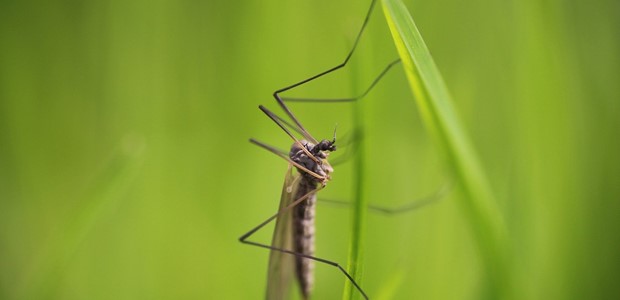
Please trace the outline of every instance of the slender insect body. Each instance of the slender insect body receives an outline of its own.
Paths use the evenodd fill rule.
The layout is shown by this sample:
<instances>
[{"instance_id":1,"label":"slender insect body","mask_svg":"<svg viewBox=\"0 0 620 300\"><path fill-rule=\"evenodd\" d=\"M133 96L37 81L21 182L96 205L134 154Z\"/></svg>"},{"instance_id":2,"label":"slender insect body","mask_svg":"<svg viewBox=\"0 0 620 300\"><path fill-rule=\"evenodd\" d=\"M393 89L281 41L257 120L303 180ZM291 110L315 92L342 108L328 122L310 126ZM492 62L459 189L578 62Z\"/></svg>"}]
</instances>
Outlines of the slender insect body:
<instances>
[{"instance_id":1,"label":"slender insect body","mask_svg":"<svg viewBox=\"0 0 620 300\"><path fill-rule=\"evenodd\" d=\"M330 178L330 175L333 170L330 164L326 160L330 152L336 150L335 141L324 140L316 145L302 139L299 143L293 143L289 155L291 160L298 163L307 169L325 178L325 180L321 181L310 175L304 170L298 169L302 178L299 183L298 189L294 199L299 199L310 192L310 196L295 207L292 215L293 237L293 250L298 253L310 256L314 256L315 226L315 214L316 194L314 192L319 184L325 185ZM314 275L313 277L314 264L313 260L299 256L295 257L295 270L301 290L302 294L305 299L309 298L313 285ZM306 153L310 153L313 157L309 157ZM299 146L304 146L306 151Z\"/></svg>"},{"instance_id":2,"label":"slender insect body","mask_svg":"<svg viewBox=\"0 0 620 300\"><path fill-rule=\"evenodd\" d=\"M314 256L315 244L315 223L316 193L314 193L305 200L295 207L292 215L293 237L293 250L304 255ZM295 271L300 287L304 299L308 299L312 291L314 280L314 260L298 256L295 259ZM300 197L316 189L317 183L312 181L307 178L302 178L295 198Z\"/></svg>"}]
</instances>

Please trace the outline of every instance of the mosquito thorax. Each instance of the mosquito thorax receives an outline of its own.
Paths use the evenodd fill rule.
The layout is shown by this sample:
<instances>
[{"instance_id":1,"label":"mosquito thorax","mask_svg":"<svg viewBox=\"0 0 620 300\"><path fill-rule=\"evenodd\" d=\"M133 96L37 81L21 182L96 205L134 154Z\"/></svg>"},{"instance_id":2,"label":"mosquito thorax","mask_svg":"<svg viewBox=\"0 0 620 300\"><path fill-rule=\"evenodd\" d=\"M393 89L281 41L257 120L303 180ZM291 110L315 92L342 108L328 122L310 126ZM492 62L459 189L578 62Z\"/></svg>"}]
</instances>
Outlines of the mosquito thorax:
<instances>
[{"instance_id":1,"label":"mosquito thorax","mask_svg":"<svg viewBox=\"0 0 620 300\"><path fill-rule=\"evenodd\" d=\"M300 140L301 145L304 146L307 151L313 155L315 159L310 158L306 152L300 146L297 142L293 143L290 150L289 157L295 162L301 165L307 169L315 173L328 179L330 174L333 170L331 166L326 160L330 152L335 151L336 147L333 141L323 140L316 145L305 140ZM316 181L317 179L303 170L297 169L301 174L307 178Z\"/></svg>"}]
</instances>

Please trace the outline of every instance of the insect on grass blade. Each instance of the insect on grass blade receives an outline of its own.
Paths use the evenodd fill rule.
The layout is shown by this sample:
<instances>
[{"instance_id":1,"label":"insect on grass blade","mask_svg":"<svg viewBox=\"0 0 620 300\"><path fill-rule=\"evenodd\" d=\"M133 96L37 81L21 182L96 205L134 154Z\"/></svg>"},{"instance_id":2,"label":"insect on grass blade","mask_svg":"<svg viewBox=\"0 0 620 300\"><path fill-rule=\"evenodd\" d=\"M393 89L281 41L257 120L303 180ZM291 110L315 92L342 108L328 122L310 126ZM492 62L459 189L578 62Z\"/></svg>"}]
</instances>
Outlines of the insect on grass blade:
<instances>
[{"instance_id":1,"label":"insect on grass blade","mask_svg":"<svg viewBox=\"0 0 620 300\"><path fill-rule=\"evenodd\" d=\"M303 140L298 140L291 136L295 140L287 157L280 150L255 140L250 140L255 144L264 148L287 160L290 164L285 179L278 213L269 218L241 237L241 242L265 248L271 249L268 276L267 299L288 299L291 278L296 278L300 287L302 298L308 299L312 290L313 280L314 260L337 267L351 280L353 280L340 265L334 262L320 258L314 256L314 222L316 198L316 193L325 187L333 170L327 161L329 153L336 150L335 137L331 140L323 140L316 144ZM254 233L275 219L276 223L271 245L266 245L246 240ZM261 110L286 131L285 127L273 113L262 106ZM298 172L291 170L294 165ZM367 298L360 288L359 291Z\"/></svg>"},{"instance_id":2,"label":"insect on grass blade","mask_svg":"<svg viewBox=\"0 0 620 300\"><path fill-rule=\"evenodd\" d=\"M238 239L243 243L265 248L271 250L268 274L267 299L288 299L292 278L296 278L299 285L302 297L307 300L310 296L314 280L313 275L314 261L321 262L338 268L351 282L359 291L364 298L369 299L352 277L337 263L314 256L314 224L316 193L326 185L330 178L330 174L333 170L327 161L329 153L336 150L336 141L335 134L333 140L323 140L319 142L309 133L286 105L280 94L344 67L352 55L367 24L376 0L372 0L370 8L355 41L354 45L343 63L316 75L276 91L273 96L281 108L294 123L289 123L263 106L258 107L295 141L287 155L276 148L252 139L251 142L283 158L289 162L289 167L285 180L278 212L242 236ZM274 219L277 219L271 246L250 241L249 237ZM304 139L299 141L288 128L301 134ZM297 169L297 173L292 170L293 166Z\"/></svg>"},{"instance_id":3,"label":"insect on grass blade","mask_svg":"<svg viewBox=\"0 0 620 300\"><path fill-rule=\"evenodd\" d=\"M338 268L364 299L368 299L367 295L350 274L339 263L314 256L314 243L315 231L314 224L317 193L328 184L333 168L327 160L330 153L336 150L336 133L331 140L324 139L319 141L312 136L284 102L320 102L324 103L351 102L358 100L365 96L377 83L399 60L390 63L360 96L350 98L328 99L304 98L287 98L279 94L305 84L344 67L353 55L377 1L371 0L370 6L352 47L343 62L325 71L276 91L273 95L277 103L292 123L285 120L262 105L258 107L294 141L288 153L251 138L251 142L285 159L289 164L282 190L278 212L267 219L243 235L238 239L243 243L270 250L266 296L267 300L278 300L289 299L294 281L299 287L299 293L303 299L310 299L314 280L313 272L315 261ZM251 241L247 239L273 220L277 220L270 245ZM303 139L298 139L294 133L301 135ZM406 207L408 211L412 207Z\"/></svg>"}]
</instances>

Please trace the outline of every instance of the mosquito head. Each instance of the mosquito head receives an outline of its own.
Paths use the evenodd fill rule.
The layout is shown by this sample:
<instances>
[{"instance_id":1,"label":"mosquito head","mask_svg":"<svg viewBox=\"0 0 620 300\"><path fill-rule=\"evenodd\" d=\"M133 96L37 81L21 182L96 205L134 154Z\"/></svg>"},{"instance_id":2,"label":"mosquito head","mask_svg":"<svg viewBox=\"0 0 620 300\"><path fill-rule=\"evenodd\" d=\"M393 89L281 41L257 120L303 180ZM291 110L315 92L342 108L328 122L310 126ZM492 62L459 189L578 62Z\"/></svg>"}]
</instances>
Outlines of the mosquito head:
<instances>
[{"instance_id":1,"label":"mosquito head","mask_svg":"<svg viewBox=\"0 0 620 300\"><path fill-rule=\"evenodd\" d=\"M331 152L336 151L335 138L334 139L330 141L325 139L318 143L315 147L316 151L327 151Z\"/></svg>"}]
</instances>

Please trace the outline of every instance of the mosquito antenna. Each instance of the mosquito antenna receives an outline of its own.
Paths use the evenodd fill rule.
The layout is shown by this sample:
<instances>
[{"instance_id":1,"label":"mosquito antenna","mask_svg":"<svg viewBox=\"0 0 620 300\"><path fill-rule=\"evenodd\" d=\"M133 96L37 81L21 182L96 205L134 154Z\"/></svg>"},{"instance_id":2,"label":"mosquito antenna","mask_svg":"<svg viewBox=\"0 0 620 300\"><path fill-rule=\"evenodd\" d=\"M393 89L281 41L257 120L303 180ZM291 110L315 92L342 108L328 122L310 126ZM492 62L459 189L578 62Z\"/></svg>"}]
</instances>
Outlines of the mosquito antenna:
<instances>
[{"instance_id":1,"label":"mosquito antenna","mask_svg":"<svg viewBox=\"0 0 620 300\"><path fill-rule=\"evenodd\" d=\"M334 143L335 145L336 141L336 134L338 126L338 124L336 123L333 134L333 138L332 143Z\"/></svg>"},{"instance_id":2,"label":"mosquito antenna","mask_svg":"<svg viewBox=\"0 0 620 300\"><path fill-rule=\"evenodd\" d=\"M356 37L353 45L343 62L329 69L319 73L315 75L293 84L277 90L273 94L274 98L285 112L294 122L299 128L299 129L305 133L304 136L312 137L302 125L286 105L282 99L279 94L299 86L323 76L339 69L343 68L348 62L352 56L370 19L372 12L377 0L372 0L369 8L365 18L359 31ZM317 143L316 139L312 138L310 139L313 143Z\"/></svg>"}]
</instances>

